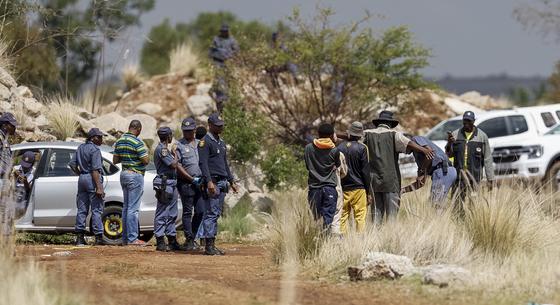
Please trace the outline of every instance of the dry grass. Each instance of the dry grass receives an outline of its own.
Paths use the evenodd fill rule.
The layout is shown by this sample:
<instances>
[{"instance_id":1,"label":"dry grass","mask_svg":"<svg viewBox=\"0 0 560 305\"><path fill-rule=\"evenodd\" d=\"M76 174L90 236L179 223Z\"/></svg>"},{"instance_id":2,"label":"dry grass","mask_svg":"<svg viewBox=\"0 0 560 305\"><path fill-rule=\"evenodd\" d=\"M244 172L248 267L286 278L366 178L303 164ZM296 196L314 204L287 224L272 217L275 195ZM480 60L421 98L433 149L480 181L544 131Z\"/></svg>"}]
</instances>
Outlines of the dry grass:
<instances>
[{"instance_id":1,"label":"dry grass","mask_svg":"<svg viewBox=\"0 0 560 305\"><path fill-rule=\"evenodd\" d=\"M200 63L199 55L195 51L191 43L185 42L178 46L170 52L170 60L169 73L172 73L194 77L198 67Z\"/></svg>"},{"instance_id":2,"label":"dry grass","mask_svg":"<svg viewBox=\"0 0 560 305\"><path fill-rule=\"evenodd\" d=\"M126 91L129 91L139 86L145 79L145 77L138 67L138 65L130 64L132 65L127 65L122 69L121 74L122 81L124 82L126 89Z\"/></svg>"},{"instance_id":3,"label":"dry grass","mask_svg":"<svg viewBox=\"0 0 560 305\"><path fill-rule=\"evenodd\" d=\"M337 278L345 274L348 266L359 264L367 253L374 251L386 252L408 256L418 265L439 264L456 264L473 271L474 279L471 285L453 288L467 292L471 295L483 292L519 300L525 298L549 301L559 298L560 286L560 221L550 213L548 207L556 203L554 197L545 193L537 193L527 189L519 192L519 187L504 186L491 192L486 191L479 193L473 204L467 205L464 218L459 218L450 210L435 210L427 199L428 188L404 196L398 219L379 227L370 226L363 235L352 232L343 238L333 237L325 238L310 217L304 191L292 192L277 196L277 212L272 216L270 224L270 250L275 261L282 262L288 259L284 244L286 240L295 240L297 244L297 256L303 271L314 277L326 277ZM298 229L288 236L286 226L293 226Z\"/></svg>"},{"instance_id":4,"label":"dry grass","mask_svg":"<svg viewBox=\"0 0 560 305\"><path fill-rule=\"evenodd\" d=\"M45 103L47 107L48 111L46 114L51 126L53 134L60 140L64 141L66 138L73 137L78 126L78 122L75 117L77 111L76 106L76 101L62 96L54 96L47 99Z\"/></svg>"},{"instance_id":5,"label":"dry grass","mask_svg":"<svg viewBox=\"0 0 560 305\"><path fill-rule=\"evenodd\" d=\"M7 72L11 72L13 66L13 62L12 59L9 54L10 48L10 44L3 39L0 39L0 67L7 71Z\"/></svg>"}]
</instances>

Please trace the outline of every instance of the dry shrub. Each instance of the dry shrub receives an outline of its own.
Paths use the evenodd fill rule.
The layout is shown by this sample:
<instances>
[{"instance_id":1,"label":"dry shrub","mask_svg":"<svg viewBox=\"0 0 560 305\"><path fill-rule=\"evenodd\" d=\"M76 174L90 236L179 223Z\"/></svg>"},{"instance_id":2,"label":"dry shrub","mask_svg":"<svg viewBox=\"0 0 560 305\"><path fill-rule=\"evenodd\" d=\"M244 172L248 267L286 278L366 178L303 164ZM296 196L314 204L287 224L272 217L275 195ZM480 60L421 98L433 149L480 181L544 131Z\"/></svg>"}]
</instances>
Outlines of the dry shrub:
<instances>
[{"instance_id":1,"label":"dry shrub","mask_svg":"<svg viewBox=\"0 0 560 305\"><path fill-rule=\"evenodd\" d=\"M199 55L195 51L191 43L185 42L178 46L170 52L170 60L169 73L172 73L194 77L196 72L200 62Z\"/></svg>"},{"instance_id":2,"label":"dry shrub","mask_svg":"<svg viewBox=\"0 0 560 305\"><path fill-rule=\"evenodd\" d=\"M9 72L11 72L11 70L13 66L13 62L11 57L9 56L10 46L5 40L1 39L0 40L0 67Z\"/></svg>"},{"instance_id":3,"label":"dry shrub","mask_svg":"<svg viewBox=\"0 0 560 305\"><path fill-rule=\"evenodd\" d=\"M76 105L76 101L62 96L54 96L47 99L45 103L48 110L46 115L52 129L53 134L60 140L64 141L66 138L73 137L78 125L75 115L77 111Z\"/></svg>"},{"instance_id":4,"label":"dry shrub","mask_svg":"<svg viewBox=\"0 0 560 305\"><path fill-rule=\"evenodd\" d=\"M125 85L126 89L126 91L129 91L137 87L145 80L145 76L141 72L139 69L138 65L127 65L122 69L121 73L121 77Z\"/></svg>"}]
</instances>

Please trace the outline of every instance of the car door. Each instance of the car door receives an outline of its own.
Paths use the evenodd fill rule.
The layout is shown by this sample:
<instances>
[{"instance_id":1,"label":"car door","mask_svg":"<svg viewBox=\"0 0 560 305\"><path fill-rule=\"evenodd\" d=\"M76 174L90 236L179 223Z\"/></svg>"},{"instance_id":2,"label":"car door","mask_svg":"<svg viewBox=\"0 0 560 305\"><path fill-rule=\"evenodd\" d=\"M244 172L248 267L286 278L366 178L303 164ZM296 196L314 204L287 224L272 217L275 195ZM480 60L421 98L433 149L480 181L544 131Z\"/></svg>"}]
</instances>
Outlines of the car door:
<instances>
[{"instance_id":1,"label":"car door","mask_svg":"<svg viewBox=\"0 0 560 305\"><path fill-rule=\"evenodd\" d=\"M48 152L45 164L35 181L34 190L34 212L33 216L35 226L66 228L74 226L76 213L76 201L78 177L69 167L68 164L74 157L75 153L75 149L60 148L51 148Z\"/></svg>"}]
</instances>

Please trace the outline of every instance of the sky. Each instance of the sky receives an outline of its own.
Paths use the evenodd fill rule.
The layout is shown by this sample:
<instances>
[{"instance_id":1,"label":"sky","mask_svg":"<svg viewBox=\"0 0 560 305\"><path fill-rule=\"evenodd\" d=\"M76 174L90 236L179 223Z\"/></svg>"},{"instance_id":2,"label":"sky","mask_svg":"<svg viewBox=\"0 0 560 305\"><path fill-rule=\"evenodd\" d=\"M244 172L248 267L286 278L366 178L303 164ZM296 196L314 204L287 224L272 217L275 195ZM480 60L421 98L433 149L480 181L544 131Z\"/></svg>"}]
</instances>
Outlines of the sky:
<instances>
[{"instance_id":1,"label":"sky","mask_svg":"<svg viewBox=\"0 0 560 305\"><path fill-rule=\"evenodd\" d=\"M472 77L488 75L508 74L514 76L547 76L552 72L555 61L560 60L559 44L554 43L533 31L527 30L514 18L513 11L516 6L533 0L348 0L342 1L326 0L318 1L274 0L206 0L202 1L182 0L156 0L155 8L141 17L141 27L128 30L119 43L112 45L108 55L110 60L120 65L138 62L140 49L151 27L168 17L173 24L177 22L187 22L193 19L201 12L226 10L232 12L242 19L249 20L255 19L268 24L273 24L278 20L285 20L295 6L299 6L303 16L313 16L317 5L332 7L337 12L333 18L334 24L346 24L359 19L364 16L365 9L379 16L367 24L377 30L397 25L407 25L414 35L414 40L432 51L431 66L422 71L428 77L442 77L448 75L463 77Z\"/></svg>"}]
</instances>

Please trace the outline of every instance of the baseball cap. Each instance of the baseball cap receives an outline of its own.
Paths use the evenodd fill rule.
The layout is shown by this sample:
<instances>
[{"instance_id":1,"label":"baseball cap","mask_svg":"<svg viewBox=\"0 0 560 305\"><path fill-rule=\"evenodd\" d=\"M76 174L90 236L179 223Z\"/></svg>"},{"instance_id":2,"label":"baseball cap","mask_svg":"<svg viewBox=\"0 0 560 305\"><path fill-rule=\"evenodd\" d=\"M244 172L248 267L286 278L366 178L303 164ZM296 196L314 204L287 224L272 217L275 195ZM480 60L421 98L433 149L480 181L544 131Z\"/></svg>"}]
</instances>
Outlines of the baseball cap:
<instances>
[{"instance_id":1,"label":"baseball cap","mask_svg":"<svg viewBox=\"0 0 560 305\"><path fill-rule=\"evenodd\" d=\"M209 116L208 121L209 124L212 124L216 126L223 126L224 124L224 122L220 115L218 113L214 113Z\"/></svg>"},{"instance_id":2,"label":"baseball cap","mask_svg":"<svg viewBox=\"0 0 560 305\"><path fill-rule=\"evenodd\" d=\"M105 134L98 128L91 128L88 133L88 139L93 137L96 136L104 136Z\"/></svg>"},{"instance_id":3,"label":"baseball cap","mask_svg":"<svg viewBox=\"0 0 560 305\"><path fill-rule=\"evenodd\" d=\"M8 123L15 127L17 127L17 121L15 117L12 113L8 112L4 112L0 117L0 123Z\"/></svg>"},{"instance_id":4,"label":"baseball cap","mask_svg":"<svg viewBox=\"0 0 560 305\"><path fill-rule=\"evenodd\" d=\"M171 128L167 127L160 127L157 132L158 136L168 136L172 135L172 131Z\"/></svg>"},{"instance_id":5,"label":"baseball cap","mask_svg":"<svg viewBox=\"0 0 560 305\"><path fill-rule=\"evenodd\" d=\"M25 168L29 168L32 167L32 166L35 161L35 153L32 151L26 151L23 155L21 160L20 165Z\"/></svg>"},{"instance_id":6,"label":"baseball cap","mask_svg":"<svg viewBox=\"0 0 560 305\"><path fill-rule=\"evenodd\" d=\"M466 120L475 121L475 116L474 112L470 111L465 111L467 112L464 112L463 116L463 120Z\"/></svg>"},{"instance_id":7,"label":"baseball cap","mask_svg":"<svg viewBox=\"0 0 560 305\"><path fill-rule=\"evenodd\" d=\"M182 121L181 128L184 131L191 131L196 129L196 124L194 119L192 118L186 118Z\"/></svg>"}]
</instances>

